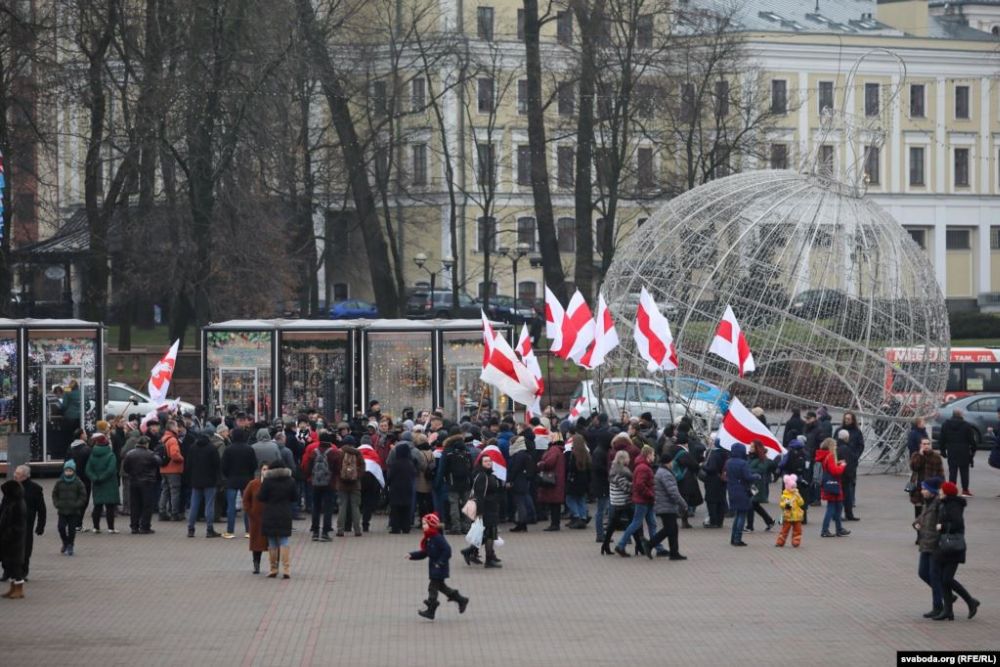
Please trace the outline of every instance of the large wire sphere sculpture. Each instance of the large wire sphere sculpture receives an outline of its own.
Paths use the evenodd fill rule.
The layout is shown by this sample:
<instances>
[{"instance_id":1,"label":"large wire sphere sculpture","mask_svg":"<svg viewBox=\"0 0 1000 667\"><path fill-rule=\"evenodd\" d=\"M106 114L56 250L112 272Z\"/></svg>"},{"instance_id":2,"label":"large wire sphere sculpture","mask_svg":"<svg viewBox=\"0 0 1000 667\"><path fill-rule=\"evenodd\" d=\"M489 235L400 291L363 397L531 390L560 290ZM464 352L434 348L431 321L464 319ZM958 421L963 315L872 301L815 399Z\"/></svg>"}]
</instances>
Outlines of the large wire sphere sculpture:
<instances>
[{"instance_id":1,"label":"large wire sphere sculpture","mask_svg":"<svg viewBox=\"0 0 1000 667\"><path fill-rule=\"evenodd\" d=\"M869 445L868 460L888 463L898 460L909 418L932 413L945 387L948 370L949 328L944 298L927 257L896 220L853 188L820 176L783 170L765 170L738 174L706 183L668 202L619 247L602 287L617 321L634 321L639 291L645 286L670 320L679 357L680 371L665 375L667 385L681 377L700 377L730 391L748 406L760 405L775 417L792 408L827 407L833 414L849 410L858 414ZM727 304L731 305L749 341L758 369L740 380L735 366L708 352L718 322ZM633 368L643 368L630 336L622 336L622 353Z\"/></svg>"}]
</instances>

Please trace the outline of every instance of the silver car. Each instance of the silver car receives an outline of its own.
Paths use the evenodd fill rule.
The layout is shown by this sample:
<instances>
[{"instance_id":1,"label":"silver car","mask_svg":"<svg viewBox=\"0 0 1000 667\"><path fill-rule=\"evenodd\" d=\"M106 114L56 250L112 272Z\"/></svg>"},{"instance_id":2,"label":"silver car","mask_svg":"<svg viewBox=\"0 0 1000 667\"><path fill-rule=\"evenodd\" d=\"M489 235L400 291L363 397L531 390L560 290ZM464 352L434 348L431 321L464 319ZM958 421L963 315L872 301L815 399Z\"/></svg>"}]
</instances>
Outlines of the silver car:
<instances>
[{"instance_id":1,"label":"silver car","mask_svg":"<svg viewBox=\"0 0 1000 667\"><path fill-rule=\"evenodd\" d=\"M599 401L597 382L590 379L579 383L570 400L570 406L576 406L582 416L588 416L594 410L608 414L612 420L617 420L624 409L632 416L637 416L648 411L661 426L676 421L689 412L699 430L707 432L717 408L707 402L696 399L690 401L675 395L668 400L666 390L662 382L646 378L608 378L603 381L603 393Z\"/></svg>"},{"instance_id":2,"label":"silver car","mask_svg":"<svg viewBox=\"0 0 1000 667\"><path fill-rule=\"evenodd\" d=\"M941 406L931 426L933 441L938 442L941 427L945 421L951 417L955 409L961 409L964 414L964 419L974 427L978 448L994 446L992 433L998 422L998 410L1000 410L1000 394L978 393L951 401Z\"/></svg>"}]
</instances>

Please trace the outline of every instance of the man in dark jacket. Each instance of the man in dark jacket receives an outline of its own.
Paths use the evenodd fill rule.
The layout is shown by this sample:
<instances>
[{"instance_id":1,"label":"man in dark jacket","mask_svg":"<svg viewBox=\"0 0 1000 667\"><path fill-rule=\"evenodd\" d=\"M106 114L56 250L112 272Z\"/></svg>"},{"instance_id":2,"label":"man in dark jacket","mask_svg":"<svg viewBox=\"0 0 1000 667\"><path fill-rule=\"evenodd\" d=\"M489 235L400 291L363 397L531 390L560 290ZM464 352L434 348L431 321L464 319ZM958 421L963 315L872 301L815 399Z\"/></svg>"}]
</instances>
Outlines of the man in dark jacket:
<instances>
[{"instance_id":1,"label":"man in dark jacket","mask_svg":"<svg viewBox=\"0 0 1000 667\"><path fill-rule=\"evenodd\" d=\"M222 537L214 529L214 517L215 490L220 474L221 464L217 450L208 436L203 434L196 437L193 445L185 458L185 470L190 473L191 494L187 534L189 538L195 536L195 525L200 509L204 503L207 538ZM233 538L232 533L227 533L229 539Z\"/></svg>"},{"instance_id":2,"label":"man in dark jacket","mask_svg":"<svg viewBox=\"0 0 1000 667\"><path fill-rule=\"evenodd\" d=\"M27 523L26 518L27 512L24 497L24 490L20 483L14 480L7 480L0 487L3 496L0 502L0 563L11 580L10 590L1 597L12 599L23 599L24 575L23 571Z\"/></svg>"},{"instance_id":3,"label":"man in dark jacket","mask_svg":"<svg viewBox=\"0 0 1000 667\"><path fill-rule=\"evenodd\" d=\"M86 532L90 529L85 527L82 522L87 505L89 505L92 484L90 479L86 474L86 466L90 456L92 449L87 440L87 435L83 428L77 428L73 434L73 440L70 445L67 455L67 459L71 459L76 463L77 476L84 484L86 491L86 502L84 506L84 511L79 514L79 523L77 527L77 532Z\"/></svg>"},{"instance_id":4,"label":"man in dark jacket","mask_svg":"<svg viewBox=\"0 0 1000 667\"><path fill-rule=\"evenodd\" d=\"M447 485L450 519L448 534L464 534L469 530L470 524L468 518L460 511L468 499L471 482L472 459L469 455L462 435L451 435L444 441L442 455L439 461L436 475Z\"/></svg>"},{"instance_id":5,"label":"man in dark jacket","mask_svg":"<svg viewBox=\"0 0 1000 667\"><path fill-rule=\"evenodd\" d=\"M748 546L742 539L743 530L748 512L752 510L752 495L750 491L751 483L760 480L760 475L752 472L747 461L746 447L742 444L732 444L731 455L725 466L726 480L729 501L729 505L734 514L731 535L731 545L736 546Z\"/></svg>"},{"instance_id":6,"label":"man in dark jacket","mask_svg":"<svg viewBox=\"0 0 1000 667\"><path fill-rule=\"evenodd\" d=\"M134 448L124 455L122 470L129 483L130 509L130 525L132 534L150 534L154 532L151 528L151 517L157 502L157 484L160 467L165 463L149 449L151 440L146 436L140 436L136 441Z\"/></svg>"},{"instance_id":7,"label":"man in dark jacket","mask_svg":"<svg viewBox=\"0 0 1000 667\"><path fill-rule=\"evenodd\" d=\"M940 448L942 455L948 460L949 481L955 483L961 474L962 495L969 497L973 495L970 489L970 467L974 466L974 457L977 450L975 428L964 419L963 410L955 409L950 418L945 421L941 428L940 435Z\"/></svg>"},{"instance_id":8,"label":"man in dark jacket","mask_svg":"<svg viewBox=\"0 0 1000 667\"><path fill-rule=\"evenodd\" d=\"M235 529L236 511L236 497L241 495L245 487L254 477L258 467L255 453L249 444L249 433L246 429L238 428L230 432L231 442L224 450L221 461L221 473L225 480L226 489L227 523L226 534L233 534ZM249 519L244 512L244 524L245 532L249 532Z\"/></svg>"},{"instance_id":9,"label":"man in dark jacket","mask_svg":"<svg viewBox=\"0 0 1000 667\"><path fill-rule=\"evenodd\" d=\"M22 569L22 576L26 581L29 573L30 559L33 549L33 535L41 536L44 532L46 521L46 507L43 488L38 484L30 479L30 465L20 465L15 469L14 479L21 484L26 508L26 521L24 559ZM7 580L9 573L4 571L2 582Z\"/></svg>"},{"instance_id":10,"label":"man in dark jacket","mask_svg":"<svg viewBox=\"0 0 1000 667\"><path fill-rule=\"evenodd\" d=\"M793 408L789 419L785 422L782 440L783 446L787 448L789 443L796 437L803 434L805 430L806 422L802 419L799 408Z\"/></svg>"},{"instance_id":11,"label":"man in dark jacket","mask_svg":"<svg viewBox=\"0 0 1000 667\"><path fill-rule=\"evenodd\" d=\"M591 450L590 494L596 499L595 524L596 537L599 541L604 542L604 525L610 502L609 473L608 453L612 436L607 426L607 418L604 414L605 419L602 430L607 433L600 433L593 439L594 445ZM594 430L601 431L601 426Z\"/></svg>"},{"instance_id":12,"label":"man in dark jacket","mask_svg":"<svg viewBox=\"0 0 1000 667\"><path fill-rule=\"evenodd\" d=\"M531 495L531 481L534 476L535 467L533 458L527 447L527 441L523 435L518 435L512 441L509 448L510 455L507 480L506 485L512 495L515 507L515 525L510 532L527 532L527 525L534 518L534 506Z\"/></svg>"}]
</instances>

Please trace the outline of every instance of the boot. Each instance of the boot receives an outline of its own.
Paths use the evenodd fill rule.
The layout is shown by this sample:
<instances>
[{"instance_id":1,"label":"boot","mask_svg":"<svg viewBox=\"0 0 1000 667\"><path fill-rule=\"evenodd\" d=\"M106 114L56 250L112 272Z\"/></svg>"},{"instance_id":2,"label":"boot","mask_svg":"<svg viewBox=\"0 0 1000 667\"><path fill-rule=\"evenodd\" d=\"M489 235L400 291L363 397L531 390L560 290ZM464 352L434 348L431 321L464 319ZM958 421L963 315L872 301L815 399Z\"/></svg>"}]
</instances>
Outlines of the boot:
<instances>
[{"instance_id":1,"label":"boot","mask_svg":"<svg viewBox=\"0 0 1000 667\"><path fill-rule=\"evenodd\" d=\"M458 604L459 612L460 614L464 613L469 602L469 598L463 596L455 589L455 594L450 600Z\"/></svg>"},{"instance_id":2,"label":"boot","mask_svg":"<svg viewBox=\"0 0 1000 667\"><path fill-rule=\"evenodd\" d=\"M1 595L0 596L1 597L9 599L13 598L15 590L16 585L11 578L8 592Z\"/></svg>"},{"instance_id":3,"label":"boot","mask_svg":"<svg viewBox=\"0 0 1000 667\"><path fill-rule=\"evenodd\" d=\"M683 515L685 516L682 516L682 520L681 527L687 529L688 529L692 528L687 515Z\"/></svg>"},{"instance_id":4,"label":"boot","mask_svg":"<svg viewBox=\"0 0 1000 667\"><path fill-rule=\"evenodd\" d=\"M279 548L268 548L269 560L269 571L268 578L276 578L278 573L279 553Z\"/></svg>"},{"instance_id":5,"label":"boot","mask_svg":"<svg viewBox=\"0 0 1000 667\"><path fill-rule=\"evenodd\" d=\"M290 547L286 546L280 548L280 555L283 568L283 579L290 579Z\"/></svg>"},{"instance_id":6,"label":"boot","mask_svg":"<svg viewBox=\"0 0 1000 667\"><path fill-rule=\"evenodd\" d=\"M261 552L252 552L253 574L260 574Z\"/></svg>"},{"instance_id":7,"label":"boot","mask_svg":"<svg viewBox=\"0 0 1000 667\"><path fill-rule=\"evenodd\" d=\"M22 579L22 581L14 583L14 589L13 593L10 597L10 599L24 599L23 587L24 583Z\"/></svg>"},{"instance_id":8,"label":"boot","mask_svg":"<svg viewBox=\"0 0 1000 667\"><path fill-rule=\"evenodd\" d=\"M433 601L425 600L426 608L418 611L418 615L429 620L434 620L435 616L436 610L440 603L436 600Z\"/></svg>"},{"instance_id":9,"label":"boot","mask_svg":"<svg viewBox=\"0 0 1000 667\"><path fill-rule=\"evenodd\" d=\"M943 609L935 616L931 617L932 619L937 621L946 620L954 620L953 608L953 604L950 596L946 596L943 601Z\"/></svg>"}]
</instances>

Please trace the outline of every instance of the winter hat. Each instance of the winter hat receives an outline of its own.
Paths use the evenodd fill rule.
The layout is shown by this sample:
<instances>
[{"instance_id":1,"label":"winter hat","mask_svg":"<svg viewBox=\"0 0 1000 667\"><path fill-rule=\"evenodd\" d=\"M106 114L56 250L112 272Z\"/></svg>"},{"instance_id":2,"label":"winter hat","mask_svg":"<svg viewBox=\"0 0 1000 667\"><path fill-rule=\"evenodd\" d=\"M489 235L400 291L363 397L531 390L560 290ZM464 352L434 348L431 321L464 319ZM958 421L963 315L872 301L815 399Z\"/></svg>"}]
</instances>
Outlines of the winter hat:
<instances>
[{"instance_id":1,"label":"winter hat","mask_svg":"<svg viewBox=\"0 0 1000 667\"><path fill-rule=\"evenodd\" d=\"M356 440L352 435L348 435L343 437L341 444L344 445L356 445Z\"/></svg>"},{"instance_id":2,"label":"winter hat","mask_svg":"<svg viewBox=\"0 0 1000 667\"><path fill-rule=\"evenodd\" d=\"M756 406L752 408L751 413L755 416L760 417L764 415L764 410L760 406Z\"/></svg>"},{"instance_id":3,"label":"winter hat","mask_svg":"<svg viewBox=\"0 0 1000 667\"><path fill-rule=\"evenodd\" d=\"M803 449L805 444L805 438L802 436L798 436L790 441L788 447L790 449Z\"/></svg>"},{"instance_id":4,"label":"winter hat","mask_svg":"<svg viewBox=\"0 0 1000 667\"><path fill-rule=\"evenodd\" d=\"M96 430L100 432L105 433L109 430L110 426L106 420L98 420L96 423Z\"/></svg>"},{"instance_id":5,"label":"winter hat","mask_svg":"<svg viewBox=\"0 0 1000 667\"><path fill-rule=\"evenodd\" d=\"M106 445L110 443L107 437L104 433L95 433L90 439L91 444L96 445Z\"/></svg>"},{"instance_id":6,"label":"winter hat","mask_svg":"<svg viewBox=\"0 0 1000 667\"><path fill-rule=\"evenodd\" d=\"M373 430L377 430L378 428L378 423L375 421L369 421L367 425L367 428Z\"/></svg>"},{"instance_id":7,"label":"winter hat","mask_svg":"<svg viewBox=\"0 0 1000 667\"><path fill-rule=\"evenodd\" d=\"M414 422L412 419L408 419L403 421L403 427L404 431L412 431L412 430L414 426Z\"/></svg>"},{"instance_id":8,"label":"winter hat","mask_svg":"<svg viewBox=\"0 0 1000 667\"><path fill-rule=\"evenodd\" d=\"M958 496L958 489L956 484L952 482L948 481L943 483L940 488L945 496Z\"/></svg>"},{"instance_id":9,"label":"winter hat","mask_svg":"<svg viewBox=\"0 0 1000 667\"><path fill-rule=\"evenodd\" d=\"M935 476L927 479L923 481L921 487L925 490L936 495L939 491L943 482L943 478Z\"/></svg>"},{"instance_id":10,"label":"winter hat","mask_svg":"<svg viewBox=\"0 0 1000 667\"><path fill-rule=\"evenodd\" d=\"M75 473L77 466L74 459L68 459L64 462L63 469L72 469Z\"/></svg>"},{"instance_id":11,"label":"winter hat","mask_svg":"<svg viewBox=\"0 0 1000 667\"><path fill-rule=\"evenodd\" d=\"M789 491L793 491L797 489L797 475L793 474L783 475L785 489Z\"/></svg>"},{"instance_id":12,"label":"winter hat","mask_svg":"<svg viewBox=\"0 0 1000 667\"><path fill-rule=\"evenodd\" d=\"M432 512L427 514L422 517L422 520L427 522L429 528L434 529L440 529L441 521L439 517L436 513Z\"/></svg>"},{"instance_id":13,"label":"winter hat","mask_svg":"<svg viewBox=\"0 0 1000 667\"><path fill-rule=\"evenodd\" d=\"M331 433L327 431L324 431L319 434L319 443L334 443L336 440L335 434Z\"/></svg>"},{"instance_id":14,"label":"winter hat","mask_svg":"<svg viewBox=\"0 0 1000 667\"><path fill-rule=\"evenodd\" d=\"M850 439L850 432L845 429L840 429L837 433L837 439L846 441Z\"/></svg>"},{"instance_id":15,"label":"winter hat","mask_svg":"<svg viewBox=\"0 0 1000 667\"><path fill-rule=\"evenodd\" d=\"M271 440L270 430L266 428L260 428L256 433L256 442L266 442Z\"/></svg>"}]
</instances>

